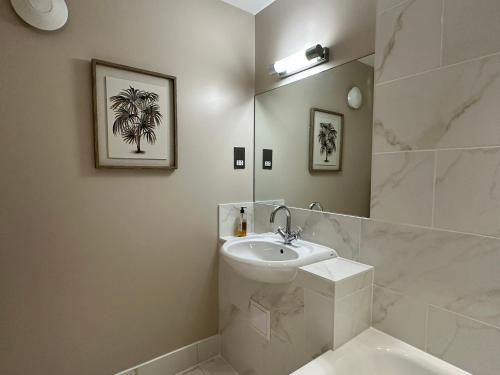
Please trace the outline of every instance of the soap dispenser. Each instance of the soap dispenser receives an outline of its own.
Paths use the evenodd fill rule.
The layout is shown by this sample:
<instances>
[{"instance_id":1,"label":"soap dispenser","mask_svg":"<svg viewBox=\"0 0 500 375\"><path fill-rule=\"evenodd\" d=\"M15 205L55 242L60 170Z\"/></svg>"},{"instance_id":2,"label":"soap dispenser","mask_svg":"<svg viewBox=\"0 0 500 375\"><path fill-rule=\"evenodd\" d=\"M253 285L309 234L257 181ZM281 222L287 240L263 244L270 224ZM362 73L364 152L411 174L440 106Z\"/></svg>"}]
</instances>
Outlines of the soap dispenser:
<instances>
[{"instance_id":1,"label":"soap dispenser","mask_svg":"<svg viewBox=\"0 0 500 375\"><path fill-rule=\"evenodd\" d=\"M240 209L239 222L237 233L237 236L240 237L245 237L247 234L247 215L245 211L245 209L248 207L241 207Z\"/></svg>"}]
</instances>

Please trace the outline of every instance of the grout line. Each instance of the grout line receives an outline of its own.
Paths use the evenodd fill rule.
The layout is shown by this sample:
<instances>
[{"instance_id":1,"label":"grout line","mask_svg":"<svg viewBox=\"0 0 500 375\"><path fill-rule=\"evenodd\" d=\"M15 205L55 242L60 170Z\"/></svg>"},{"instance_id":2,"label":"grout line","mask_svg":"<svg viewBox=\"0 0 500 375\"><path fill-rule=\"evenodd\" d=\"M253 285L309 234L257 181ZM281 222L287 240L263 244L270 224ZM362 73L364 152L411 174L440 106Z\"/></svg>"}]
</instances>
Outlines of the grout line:
<instances>
[{"instance_id":1,"label":"grout line","mask_svg":"<svg viewBox=\"0 0 500 375\"><path fill-rule=\"evenodd\" d=\"M425 324L424 341L424 351L427 352L428 352L428 325L429 317L430 305L427 305L426 312Z\"/></svg>"},{"instance_id":2,"label":"grout line","mask_svg":"<svg viewBox=\"0 0 500 375\"><path fill-rule=\"evenodd\" d=\"M329 212L312 211L310 212L315 213L320 213L324 215L342 216L355 219L361 220L362 224L365 221L370 222L391 224L394 225L410 227L429 230L452 233L463 235L468 235L478 237L491 239L500 240L500 236L487 235L471 232L467 232L450 229L439 227L434 227L428 226L409 223L399 222L369 217L359 217L333 213ZM291 211L292 210L310 211L302 208L290 207ZM360 231L361 240L360 241L360 246L359 255L361 255L362 231ZM428 150L431 151L443 151L441 150Z\"/></svg>"},{"instance_id":3,"label":"grout line","mask_svg":"<svg viewBox=\"0 0 500 375\"><path fill-rule=\"evenodd\" d=\"M496 325L473 318L457 312L455 312L439 306L431 304L429 304L429 308L432 307L436 309L440 310L449 314L455 315L464 319L470 320L476 323L493 328L500 331L500 326L496 326Z\"/></svg>"},{"instance_id":4,"label":"grout line","mask_svg":"<svg viewBox=\"0 0 500 375\"><path fill-rule=\"evenodd\" d=\"M373 284L369 284L371 285L364 286L361 288L354 291L339 298L335 298L335 296L334 295L334 300L340 302L350 297L355 297L353 296L359 295L365 292L368 288L372 287ZM318 293L317 291L316 293ZM372 289L373 291L373 288Z\"/></svg>"},{"instance_id":5,"label":"grout line","mask_svg":"<svg viewBox=\"0 0 500 375\"><path fill-rule=\"evenodd\" d=\"M373 315L374 297L374 282L373 284L374 278L374 272L373 272L372 276L372 280L371 289L372 287L371 293L370 310L370 326L373 326Z\"/></svg>"},{"instance_id":6,"label":"grout line","mask_svg":"<svg viewBox=\"0 0 500 375\"><path fill-rule=\"evenodd\" d=\"M356 261L360 262L361 258L362 240L362 234L363 220L361 219L359 220L358 235L358 248L357 257Z\"/></svg>"},{"instance_id":7,"label":"grout line","mask_svg":"<svg viewBox=\"0 0 500 375\"><path fill-rule=\"evenodd\" d=\"M382 15L382 14L388 12L386 11L392 10L408 2L410 0L401 0L401 1L386 8L382 9L378 11L377 12L377 16Z\"/></svg>"},{"instance_id":8,"label":"grout line","mask_svg":"<svg viewBox=\"0 0 500 375\"><path fill-rule=\"evenodd\" d=\"M441 19L441 31L440 55L440 67L443 67L444 51L444 14L445 2L446 1L442 0Z\"/></svg>"},{"instance_id":9,"label":"grout line","mask_svg":"<svg viewBox=\"0 0 500 375\"><path fill-rule=\"evenodd\" d=\"M233 364L230 364L228 360L227 360L220 354L217 356L220 357L225 363L229 368L233 370L235 374L239 374L232 365Z\"/></svg>"},{"instance_id":10,"label":"grout line","mask_svg":"<svg viewBox=\"0 0 500 375\"><path fill-rule=\"evenodd\" d=\"M368 218L368 220L375 222L401 226L412 227L416 228L436 231L452 233L464 235L467 235L491 239L500 240L500 237L498 237L470 232L463 232L450 229L443 228L437 227L432 227L421 225L407 223L397 222L392 222L392 221L373 218Z\"/></svg>"},{"instance_id":11,"label":"grout line","mask_svg":"<svg viewBox=\"0 0 500 375\"><path fill-rule=\"evenodd\" d=\"M438 156L438 152L434 152L434 162L432 186L432 197L431 218L431 227L434 227L435 223L435 211L436 191L436 185L437 179L436 181L437 171L437 167L438 161L437 163Z\"/></svg>"},{"instance_id":12,"label":"grout line","mask_svg":"<svg viewBox=\"0 0 500 375\"><path fill-rule=\"evenodd\" d=\"M405 296L402 292L380 284L378 284L374 282L374 286L381 289L384 289L394 294L397 294L401 296Z\"/></svg>"},{"instance_id":13,"label":"grout line","mask_svg":"<svg viewBox=\"0 0 500 375\"><path fill-rule=\"evenodd\" d=\"M416 77L430 73L439 71L470 63L480 61L480 60L500 56L500 51L497 52L469 59L454 63L435 68L428 69L420 72L403 76L389 80L375 83L375 88L403 80Z\"/></svg>"},{"instance_id":14,"label":"grout line","mask_svg":"<svg viewBox=\"0 0 500 375\"><path fill-rule=\"evenodd\" d=\"M500 240L500 236L496 236L476 233L472 232L467 232L450 229L446 228L438 227L434 227L409 223L401 222L396 222L388 220L381 219L369 217L361 217L351 216L329 212L312 211L302 208L290 207L291 210L309 211L313 213L319 213L325 215L342 216L355 219L361 220L362 224L365 221L379 223L384 223L394 225L423 229L443 232L452 233L463 235L468 235L478 237L491 239ZM361 240L360 241L360 246L359 255L361 255L362 232L360 231ZM443 151L441 150L428 150L431 151Z\"/></svg>"},{"instance_id":15,"label":"grout line","mask_svg":"<svg viewBox=\"0 0 500 375\"><path fill-rule=\"evenodd\" d=\"M429 149L407 150L386 151L378 152L373 152L372 155L385 155L389 154L412 153L424 152L447 151L471 151L484 149L488 150L493 149L500 149L500 145L493 145L491 146L471 146L457 147L441 148Z\"/></svg>"},{"instance_id":16,"label":"grout line","mask_svg":"<svg viewBox=\"0 0 500 375\"><path fill-rule=\"evenodd\" d=\"M198 342L196 345L196 360L197 364L200 363L200 345Z\"/></svg>"}]
</instances>

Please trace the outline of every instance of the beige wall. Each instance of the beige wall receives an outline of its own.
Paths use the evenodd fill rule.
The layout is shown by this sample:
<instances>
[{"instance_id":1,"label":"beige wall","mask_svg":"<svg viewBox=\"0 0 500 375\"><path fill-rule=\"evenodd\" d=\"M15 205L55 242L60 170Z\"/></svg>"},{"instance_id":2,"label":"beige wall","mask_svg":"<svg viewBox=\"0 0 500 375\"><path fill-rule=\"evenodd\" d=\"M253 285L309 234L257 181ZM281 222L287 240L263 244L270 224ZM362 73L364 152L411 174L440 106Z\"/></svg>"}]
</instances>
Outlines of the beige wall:
<instances>
[{"instance_id":1,"label":"beige wall","mask_svg":"<svg viewBox=\"0 0 500 375\"><path fill-rule=\"evenodd\" d=\"M370 192L373 94L373 68L358 61L354 61L302 80L256 96L255 107L255 140L256 146L255 197L257 201L279 198L284 198L287 205L305 208L313 201L319 201L326 211L369 217ZM319 108L344 114L344 125L342 151L342 170L338 172L309 172L309 128L311 108ZM356 86L362 90L364 98L363 106L358 110L353 110L348 107L346 98L349 88ZM264 170L262 167L262 149L273 149L273 170Z\"/></svg>"},{"instance_id":2,"label":"beige wall","mask_svg":"<svg viewBox=\"0 0 500 375\"><path fill-rule=\"evenodd\" d=\"M223 201L248 201L252 195L252 166L250 161L245 171L232 170L232 146L252 147L254 56L254 17L217 0L138 1L128 0L69 0L70 20L65 29L52 33L38 32L24 25L13 13L7 0L0 3L0 111L1 115L0 166L2 177L0 186L0 373L8 375L43 374L88 375L113 373L217 332L216 247L217 243L216 204ZM92 115L90 58L98 58L178 76L179 170L172 173L125 170L95 170L93 165Z\"/></svg>"},{"instance_id":3,"label":"beige wall","mask_svg":"<svg viewBox=\"0 0 500 375\"><path fill-rule=\"evenodd\" d=\"M294 81L374 52L375 28L375 0L278 0L256 15L255 62L256 92L259 93ZM316 44L320 42L323 46L330 47L333 58L330 62L282 80L268 74L268 67L276 61L287 56Z\"/></svg>"}]
</instances>

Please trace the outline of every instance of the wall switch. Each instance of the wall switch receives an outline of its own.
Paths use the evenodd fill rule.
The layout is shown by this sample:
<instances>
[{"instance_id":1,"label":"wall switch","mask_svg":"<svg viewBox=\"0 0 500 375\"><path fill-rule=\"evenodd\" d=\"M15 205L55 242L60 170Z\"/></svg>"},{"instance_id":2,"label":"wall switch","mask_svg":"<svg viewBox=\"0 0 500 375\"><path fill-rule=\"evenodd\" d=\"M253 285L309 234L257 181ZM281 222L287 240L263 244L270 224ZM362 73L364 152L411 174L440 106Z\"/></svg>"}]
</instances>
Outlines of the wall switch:
<instances>
[{"instance_id":1,"label":"wall switch","mask_svg":"<svg viewBox=\"0 0 500 375\"><path fill-rule=\"evenodd\" d=\"M263 163L262 168L265 169L271 170L272 168L272 156L273 152L272 149L263 149L263 158L262 156Z\"/></svg>"},{"instance_id":2,"label":"wall switch","mask_svg":"<svg viewBox=\"0 0 500 375\"><path fill-rule=\"evenodd\" d=\"M234 147L234 169L245 169L245 148L243 147Z\"/></svg>"}]
</instances>

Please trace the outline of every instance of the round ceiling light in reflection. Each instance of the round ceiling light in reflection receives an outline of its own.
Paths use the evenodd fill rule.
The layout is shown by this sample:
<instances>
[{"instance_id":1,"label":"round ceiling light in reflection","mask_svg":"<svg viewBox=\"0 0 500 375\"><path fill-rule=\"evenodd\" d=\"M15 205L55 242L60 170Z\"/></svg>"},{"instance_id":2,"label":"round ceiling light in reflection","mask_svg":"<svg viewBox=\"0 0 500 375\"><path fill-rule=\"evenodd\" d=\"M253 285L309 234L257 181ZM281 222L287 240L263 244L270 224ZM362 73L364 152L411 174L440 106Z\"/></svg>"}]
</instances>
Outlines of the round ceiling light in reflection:
<instances>
[{"instance_id":1,"label":"round ceiling light in reflection","mask_svg":"<svg viewBox=\"0 0 500 375\"><path fill-rule=\"evenodd\" d=\"M363 98L361 90L357 87L355 86L350 89L348 93L347 100L349 107L353 109L358 109L362 106L362 102Z\"/></svg>"},{"instance_id":2,"label":"round ceiling light in reflection","mask_svg":"<svg viewBox=\"0 0 500 375\"><path fill-rule=\"evenodd\" d=\"M68 8L65 0L11 0L12 6L20 18L28 24L38 29L46 31L53 31L59 29L65 25L68 19Z\"/></svg>"}]
</instances>

